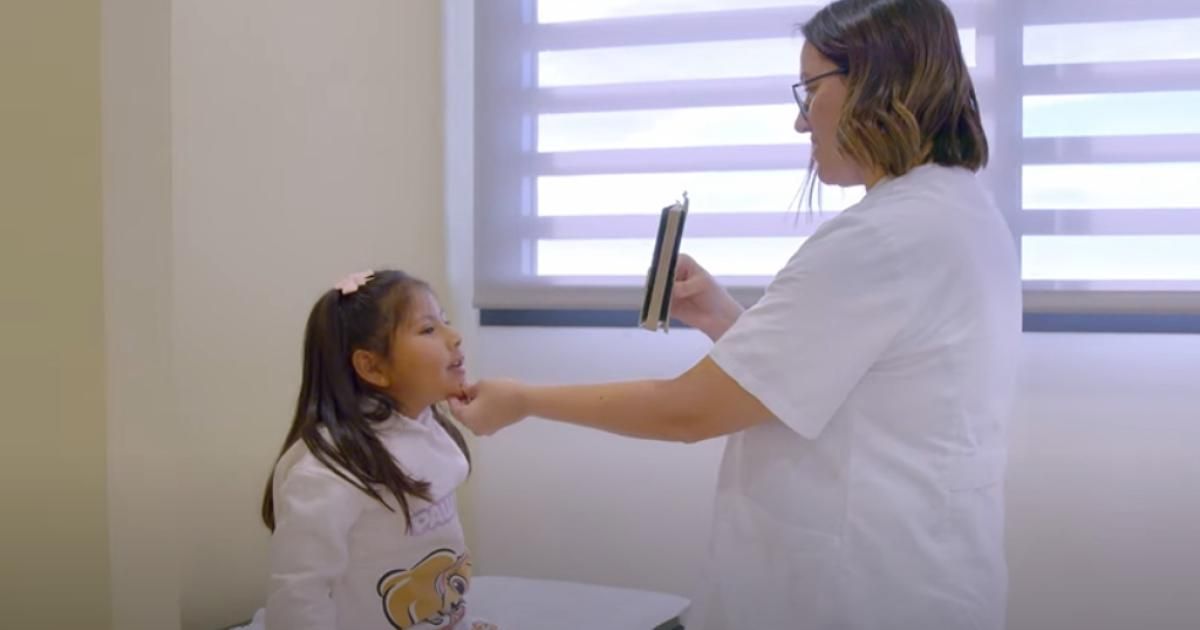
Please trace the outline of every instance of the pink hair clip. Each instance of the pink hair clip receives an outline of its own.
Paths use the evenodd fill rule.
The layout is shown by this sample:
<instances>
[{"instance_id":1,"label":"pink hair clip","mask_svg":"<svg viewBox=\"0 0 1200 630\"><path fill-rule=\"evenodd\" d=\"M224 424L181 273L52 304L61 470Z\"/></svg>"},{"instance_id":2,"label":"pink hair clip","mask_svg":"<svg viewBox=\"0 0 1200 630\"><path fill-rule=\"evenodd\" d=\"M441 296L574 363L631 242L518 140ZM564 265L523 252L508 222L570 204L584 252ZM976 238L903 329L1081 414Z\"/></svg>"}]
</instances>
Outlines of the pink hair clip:
<instances>
[{"instance_id":1,"label":"pink hair clip","mask_svg":"<svg viewBox=\"0 0 1200 630\"><path fill-rule=\"evenodd\" d=\"M342 295L349 295L354 293L372 279L374 271L362 271L350 274L335 284L335 288L339 290Z\"/></svg>"}]
</instances>

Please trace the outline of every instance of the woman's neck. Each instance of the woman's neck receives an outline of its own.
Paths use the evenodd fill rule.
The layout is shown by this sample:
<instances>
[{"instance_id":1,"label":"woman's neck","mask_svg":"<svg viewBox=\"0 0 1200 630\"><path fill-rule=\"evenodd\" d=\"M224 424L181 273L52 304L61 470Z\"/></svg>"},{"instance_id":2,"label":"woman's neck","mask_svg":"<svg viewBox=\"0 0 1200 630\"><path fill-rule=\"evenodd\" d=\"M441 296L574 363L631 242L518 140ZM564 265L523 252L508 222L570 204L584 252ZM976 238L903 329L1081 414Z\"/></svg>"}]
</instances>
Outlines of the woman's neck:
<instances>
[{"instance_id":1,"label":"woman's neck","mask_svg":"<svg viewBox=\"0 0 1200 630\"><path fill-rule=\"evenodd\" d=\"M865 173L865 186L868 191L872 189L876 185L885 178L886 174L881 169L873 168Z\"/></svg>"}]
</instances>

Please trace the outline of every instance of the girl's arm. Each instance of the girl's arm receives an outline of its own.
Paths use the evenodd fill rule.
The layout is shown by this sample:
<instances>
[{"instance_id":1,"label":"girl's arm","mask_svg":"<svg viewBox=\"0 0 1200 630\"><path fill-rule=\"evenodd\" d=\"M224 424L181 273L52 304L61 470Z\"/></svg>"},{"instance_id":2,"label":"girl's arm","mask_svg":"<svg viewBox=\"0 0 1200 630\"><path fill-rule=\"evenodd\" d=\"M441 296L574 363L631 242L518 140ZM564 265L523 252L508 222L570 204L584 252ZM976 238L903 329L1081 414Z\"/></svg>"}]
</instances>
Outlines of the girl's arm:
<instances>
[{"instance_id":1,"label":"girl's arm","mask_svg":"<svg viewBox=\"0 0 1200 630\"><path fill-rule=\"evenodd\" d=\"M266 610L266 630L329 630L337 627L337 614L331 594L334 580L346 571L349 560L349 532L359 515L362 503L354 493L360 492L330 471L299 465L288 474L275 497L276 527L270 546L270 582Z\"/></svg>"},{"instance_id":2,"label":"girl's arm","mask_svg":"<svg viewBox=\"0 0 1200 630\"><path fill-rule=\"evenodd\" d=\"M694 442L736 432L773 419L771 412L723 371L715 362L706 357L691 369L674 379L634 381L594 385L537 387L511 381L483 381L467 389L468 403L451 401L454 415L476 434L487 435L529 416L556 420L639 438L684 442Z\"/></svg>"}]
</instances>

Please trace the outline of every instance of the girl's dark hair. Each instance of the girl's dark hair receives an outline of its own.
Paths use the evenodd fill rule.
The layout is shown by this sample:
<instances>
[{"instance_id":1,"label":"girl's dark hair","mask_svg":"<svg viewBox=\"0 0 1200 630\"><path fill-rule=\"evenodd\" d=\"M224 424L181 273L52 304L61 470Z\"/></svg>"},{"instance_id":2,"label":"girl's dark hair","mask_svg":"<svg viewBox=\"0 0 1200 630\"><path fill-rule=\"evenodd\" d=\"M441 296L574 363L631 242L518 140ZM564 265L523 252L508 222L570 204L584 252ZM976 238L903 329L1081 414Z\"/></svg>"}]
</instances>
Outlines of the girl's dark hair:
<instances>
[{"instance_id":1,"label":"girl's dark hair","mask_svg":"<svg viewBox=\"0 0 1200 630\"><path fill-rule=\"evenodd\" d=\"M365 349L387 358L397 326L405 321L413 293L430 288L426 283L397 270L376 271L367 283L347 296L333 288L322 295L310 312L305 332L302 382L292 424L277 460L300 439L312 454L330 470L391 510L384 495L393 494L411 529L408 496L433 501L429 493L430 483L405 474L372 428L398 411L396 401L359 378L350 361L355 349ZM267 482L262 507L262 518L269 530L275 531L273 471ZM470 461L470 454L462 434L435 405L433 415Z\"/></svg>"},{"instance_id":2,"label":"girl's dark hair","mask_svg":"<svg viewBox=\"0 0 1200 630\"><path fill-rule=\"evenodd\" d=\"M962 52L953 14L941 0L838 0L822 8L800 28L807 43L845 72L848 92L840 119L837 138L840 151L861 165L878 167L887 176L898 177L919 166L930 162L945 166L962 166L976 172L987 164L989 151L974 87Z\"/></svg>"}]
</instances>

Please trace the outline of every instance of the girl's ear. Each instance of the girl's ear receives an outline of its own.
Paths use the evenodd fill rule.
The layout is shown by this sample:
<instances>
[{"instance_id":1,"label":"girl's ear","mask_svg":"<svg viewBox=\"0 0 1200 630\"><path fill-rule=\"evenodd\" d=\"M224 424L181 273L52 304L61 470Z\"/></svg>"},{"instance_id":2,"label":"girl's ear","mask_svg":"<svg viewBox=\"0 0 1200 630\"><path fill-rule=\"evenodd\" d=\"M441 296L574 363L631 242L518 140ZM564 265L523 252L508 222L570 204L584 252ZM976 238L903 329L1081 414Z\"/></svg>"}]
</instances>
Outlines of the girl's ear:
<instances>
[{"instance_id":1,"label":"girl's ear","mask_svg":"<svg viewBox=\"0 0 1200 630\"><path fill-rule=\"evenodd\" d=\"M391 384L387 375L382 369L382 363L377 355L369 350L357 349L352 352L351 362L356 373L360 379L378 388L386 388Z\"/></svg>"}]
</instances>

